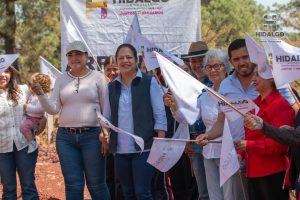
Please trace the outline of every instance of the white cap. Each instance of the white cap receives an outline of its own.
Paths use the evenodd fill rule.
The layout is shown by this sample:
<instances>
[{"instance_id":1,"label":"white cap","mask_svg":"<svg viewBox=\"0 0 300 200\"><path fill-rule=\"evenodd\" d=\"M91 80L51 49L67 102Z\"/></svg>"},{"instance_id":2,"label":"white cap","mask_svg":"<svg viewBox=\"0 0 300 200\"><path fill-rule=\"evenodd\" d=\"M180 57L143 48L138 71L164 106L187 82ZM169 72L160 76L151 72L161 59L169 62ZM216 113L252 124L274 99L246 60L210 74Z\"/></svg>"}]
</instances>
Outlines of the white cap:
<instances>
[{"instance_id":1,"label":"white cap","mask_svg":"<svg viewBox=\"0 0 300 200\"><path fill-rule=\"evenodd\" d=\"M69 43L66 48L66 54L67 54L72 51L76 50L77 51L83 52L85 52L83 53L88 52L86 47L84 43L80 41L74 41L70 43Z\"/></svg>"},{"instance_id":2,"label":"white cap","mask_svg":"<svg viewBox=\"0 0 300 200\"><path fill-rule=\"evenodd\" d=\"M259 76L264 79L269 79L273 78L271 67L268 63L267 58L265 58L265 60L262 65L258 65L258 70L257 68Z\"/></svg>"}]
</instances>

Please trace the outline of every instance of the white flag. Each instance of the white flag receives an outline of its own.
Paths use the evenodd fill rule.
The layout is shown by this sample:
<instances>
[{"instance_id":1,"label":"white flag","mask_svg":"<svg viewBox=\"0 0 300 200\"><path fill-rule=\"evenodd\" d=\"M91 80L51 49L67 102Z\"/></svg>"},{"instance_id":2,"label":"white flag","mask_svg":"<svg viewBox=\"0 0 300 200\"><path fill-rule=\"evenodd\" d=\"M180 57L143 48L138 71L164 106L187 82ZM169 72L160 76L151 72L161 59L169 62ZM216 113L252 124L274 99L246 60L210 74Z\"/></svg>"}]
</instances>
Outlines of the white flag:
<instances>
[{"instance_id":1,"label":"white flag","mask_svg":"<svg viewBox=\"0 0 300 200\"><path fill-rule=\"evenodd\" d=\"M3 54L5 55L0 55L0 73L4 72L7 68L9 68L14 61L18 58L19 54Z\"/></svg>"},{"instance_id":2,"label":"white flag","mask_svg":"<svg viewBox=\"0 0 300 200\"><path fill-rule=\"evenodd\" d=\"M53 89L56 79L56 78L62 74L59 70L54 67L54 66L41 56L40 57L40 73L49 75L51 80L51 89Z\"/></svg>"},{"instance_id":3,"label":"white flag","mask_svg":"<svg viewBox=\"0 0 300 200\"><path fill-rule=\"evenodd\" d=\"M273 71L274 80L276 84L277 88L279 88L285 84L292 82L296 80L300 79L300 48L298 48L287 43L281 40L273 41L268 40L264 40L263 44L267 54L269 63L270 64L272 65Z\"/></svg>"},{"instance_id":4,"label":"white flag","mask_svg":"<svg viewBox=\"0 0 300 200\"><path fill-rule=\"evenodd\" d=\"M223 134L221 151L220 162L219 172L220 174L220 187L233 175L238 171L240 167L236 151L233 142L227 119L225 118Z\"/></svg>"},{"instance_id":5,"label":"white flag","mask_svg":"<svg viewBox=\"0 0 300 200\"><path fill-rule=\"evenodd\" d=\"M77 27L72 18L71 16L70 19L68 21L66 29L67 29L67 38L69 43L73 42L74 41L81 41L81 35Z\"/></svg>"},{"instance_id":6,"label":"white flag","mask_svg":"<svg viewBox=\"0 0 300 200\"><path fill-rule=\"evenodd\" d=\"M197 80L189 74L179 67L171 62L167 59L158 53L155 53L161 70L163 76L165 80L169 86L176 100L178 107L180 113L182 113L185 119L189 124L193 124L197 119L200 111L197 105L197 100L203 89L207 88L206 86Z\"/></svg>"},{"instance_id":7,"label":"white flag","mask_svg":"<svg viewBox=\"0 0 300 200\"><path fill-rule=\"evenodd\" d=\"M86 41L80 32L78 28L73 20L71 16L67 24L67 34L68 42L70 43L74 41L79 41L83 42L91 56L95 59L94 60L97 65L97 69L101 71L99 72L103 72L103 70L98 63L98 62L94 56L95 55L89 47Z\"/></svg>"},{"instance_id":8,"label":"white flag","mask_svg":"<svg viewBox=\"0 0 300 200\"><path fill-rule=\"evenodd\" d=\"M100 112L96 111L97 116L100 124L101 124L101 126L111 129L116 132L123 134L126 134L132 137L140 148L141 148L141 151L145 150L144 149L144 140L140 137L132 134L128 132L117 127L116 127L109 122L110 121L106 119Z\"/></svg>"},{"instance_id":9,"label":"white flag","mask_svg":"<svg viewBox=\"0 0 300 200\"><path fill-rule=\"evenodd\" d=\"M258 67L258 74L264 79L269 79L273 78L272 72L271 70L271 66L268 64L267 55L264 49L260 46L256 42L251 36L246 33L245 32L245 36L246 46L249 54L250 60L252 63L256 63Z\"/></svg>"},{"instance_id":10,"label":"white flag","mask_svg":"<svg viewBox=\"0 0 300 200\"><path fill-rule=\"evenodd\" d=\"M67 34L68 42L70 43L74 41L82 41L85 45L91 55L95 55L89 47L86 42L84 38L80 32L78 28L73 20L71 16L70 17L70 18L67 25Z\"/></svg>"},{"instance_id":11,"label":"white flag","mask_svg":"<svg viewBox=\"0 0 300 200\"><path fill-rule=\"evenodd\" d=\"M140 55L142 56L146 66L147 70L149 71L159 67L158 61L157 60L155 54L153 54L153 50L159 52L167 58L175 62L179 65L183 65L184 64L183 60L167 51L157 46L152 42L142 35L137 16L135 15L131 26L126 37L125 43L128 43L133 45L139 54Z\"/></svg>"},{"instance_id":12,"label":"white flag","mask_svg":"<svg viewBox=\"0 0 300 200\"><path fill-rule=\"evenodd\" d=\"M134 32L142 34L141 31L140 25L138 19L136 12L134 16L130 27L125 40L124 42L126 43L133 44L133 43L136 39L134 37L134 33L131 32Z\"/></svg>"},{"instance_id":13,"label":"white flag","mask_svg":"<svg viewBox=\"0 0 300 200\"><path fill-rule=\"evenodd\" d=\"M186 143L186 139L190 138L189 137L189 133L188 124L180 123L173 137L174 140L166 138L154 138L154 139L149 156L147 160L147 162L162 172L166 172L176 164L182 155L184 151ZM175 140L177 139L184 139L182 140Z\"/></svg>"}]
</instances>

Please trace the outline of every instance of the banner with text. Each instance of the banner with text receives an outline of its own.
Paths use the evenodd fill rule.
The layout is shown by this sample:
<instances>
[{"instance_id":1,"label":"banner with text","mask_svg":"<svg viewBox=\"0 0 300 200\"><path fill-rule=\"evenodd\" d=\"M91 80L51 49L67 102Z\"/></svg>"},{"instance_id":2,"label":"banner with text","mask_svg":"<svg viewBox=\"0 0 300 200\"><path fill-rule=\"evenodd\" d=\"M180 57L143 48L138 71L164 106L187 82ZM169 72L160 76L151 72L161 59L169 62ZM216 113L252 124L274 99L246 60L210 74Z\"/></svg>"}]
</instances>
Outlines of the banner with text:
<instances>
[{"instance_id":1,"label":"banner with text","mask_svg":"<svg viewBox=\"0 0 300 200\"><path fill-rule=\"evenodd\" d=\"M102 64L106 56L114 55L117 46L123 43L135 13L137 13L142 33L146 38L163 48L176 55L186 54L190 43L200 39L200 0L150 0L148 1L142 0L60 0L61 26L61 43L62 69L65 70L66 64L65 48L68 43L67 28L68 21L71 17L90 48L96 55L98 62ZM156 49L145 49L141 46L137 51L141 56L143 51L147 51L151 52ZM91 57L88 64L90 68L94 62Z\"/></svg>"}]
</instances>

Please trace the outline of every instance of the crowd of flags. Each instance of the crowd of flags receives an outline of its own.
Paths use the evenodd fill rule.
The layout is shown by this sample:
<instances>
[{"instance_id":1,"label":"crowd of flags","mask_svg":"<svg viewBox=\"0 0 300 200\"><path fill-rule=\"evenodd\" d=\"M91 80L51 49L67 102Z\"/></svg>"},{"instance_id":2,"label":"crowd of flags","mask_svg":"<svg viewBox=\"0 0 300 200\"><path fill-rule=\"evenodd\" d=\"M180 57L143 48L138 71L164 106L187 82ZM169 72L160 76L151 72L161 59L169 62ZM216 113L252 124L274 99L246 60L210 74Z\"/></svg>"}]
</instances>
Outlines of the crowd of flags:
<instances>
[{"instance_id":1,"label":"crowd of flags","mask_svg":"<svg viewBox=\"0 0 300 200\"><path fill-rule=\"evenodd\" d=\"M183 114L184 120L188 123L180 123L172 139L154 139L148 162L161 171L166 172L178 161L184 151L186 143L189 138L188 124L192 124L197 120L199 109L197 106L197 100L203 89L207 89L207 87L176 65L184 65L183 60L178 57L159 47L142 35L137 15L135 15L124 42L132 44L142 56L146 66L149 71L160 67L162 74L177 102L178 110ZM263 38L263 48L246 32L245 39L251 62L256 63L259 71L264 79L274 78L277 88L294 81L300 79L300 48L295 47L281 40L274 38ZM222 110L226 116L224 127L220 163L220 185L222 186L231 176L237 172L239 168L239 164L227 120L233 121L243 116L224 105ZM49 75L52 81L52 89L56 78L62 74L62 73L43 57L40 57L40 72ZM70 18L67 25L68 35L68 43L78 39L84 43L92 56L94 55L88 46L81 34L74 21ZM0 74L8 69L14 62L18 58L19 54L7 54L5 55L0 55ZM127 134L133 137L142 150L144 146L142 139L130 133L125 132L117 127L112 126L102 115L98 113L98 117L102 125L111 128L121 134ZM251 109L256 108L252 101L247 99L241 109L244 114ZM217 95L212 95L215 100L222 102ZM148 49L155 49L159 52L152 52Z\"/></svg>"}]
</instances>

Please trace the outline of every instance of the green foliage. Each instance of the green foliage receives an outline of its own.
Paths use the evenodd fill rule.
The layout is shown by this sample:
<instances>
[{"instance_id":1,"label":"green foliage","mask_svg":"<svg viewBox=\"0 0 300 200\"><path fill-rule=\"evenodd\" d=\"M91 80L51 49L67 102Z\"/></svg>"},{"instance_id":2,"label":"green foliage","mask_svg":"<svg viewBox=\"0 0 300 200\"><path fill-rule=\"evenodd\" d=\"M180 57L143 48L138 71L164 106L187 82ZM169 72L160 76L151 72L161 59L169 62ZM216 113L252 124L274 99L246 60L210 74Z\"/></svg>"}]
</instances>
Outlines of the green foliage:
<instances>
[{"instance_id":1,"label":"green foliage","mask_svg":"<svg viewBox=\"0 0 300 200\"><path fill-rule=\"evenodd\" d=\"M39 71L40 62L38 56L42 56L51 62L55 67L60 67L60 39L59 6L59 0L35 0L31 1L25 0L14 0L14 11L16 23L16 29L13 33L9 27L9 20L13 16L5 15L0 20L0 29L3 30L2 27L5 27L5 34L14 36L15 40L16 51L20 54L18 61L19 67L23 77L24 75L27 79L32 73ZM7 38L0 34L0 48L4 49L4 43ZM0 12L5 10L6 2L1 1L0 6Z\"/></svg>"},{"instance_id":2,"label":"green foliage","mask_svg":"<svg viewBox=\"0 0 300 200\"><path fill-rule=\"evenodd\" d=\"M295 46L300 47L300 0L292 0L287 4L285 5L275 4L275 12L277 13L281 13L281 17L283 18L283 24L284 26L292 29L293 30L289 33L286 33L288 39L287 40L288 43Z\"/></svg>"},{"instance_id":3,"label":"green foliage","mask_svg":"<svg viewBox=\"0 0 300 200\"><path fill-rule=\"evenodd\" d=\"M202 21L202 39L208 43L210 47L226 47L232 40L243 37L245 32L254 33L257 27L263 23L263 19L264 7L257 5L256 1L252 0L211 0L203 4L201 9Z\"/></svg>"}]
</instances>

